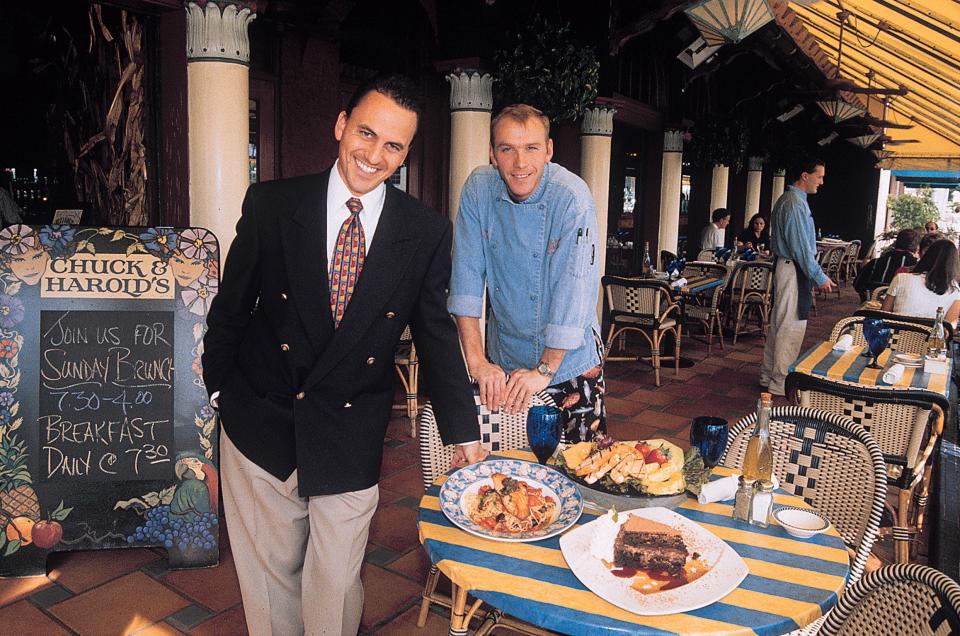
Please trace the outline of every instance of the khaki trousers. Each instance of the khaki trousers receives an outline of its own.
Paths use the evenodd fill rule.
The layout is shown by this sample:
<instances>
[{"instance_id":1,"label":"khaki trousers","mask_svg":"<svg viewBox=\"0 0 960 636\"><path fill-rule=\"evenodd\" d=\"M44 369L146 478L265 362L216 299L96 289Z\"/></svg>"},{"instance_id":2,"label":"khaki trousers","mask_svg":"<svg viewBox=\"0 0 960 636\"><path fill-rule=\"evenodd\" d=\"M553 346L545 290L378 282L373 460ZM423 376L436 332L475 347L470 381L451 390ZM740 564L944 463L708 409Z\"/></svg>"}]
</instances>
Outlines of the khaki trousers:
<instances>
[{"instance_id":1,"label":"khaki trousers","mask_svg":"<svg viewBox=\"0 0 960 636\"><path fill-rule=\"evenodd\" d=\"M280 481L246 458L232 443L221 428L220 449L223 499L231 549L236 565L248 630L254 636L322 635L355 636L359 629L363 605L363 591L360 574L371 521L379 499L378 486L355 492L305 498L298 495L296 470L286 481Z\"/></svg>"},{"instance_id":2,"label":"khaki trousers","mask_svg":"<svg viewBox=\"0 0 960 636\"><path fill-rule=\"evenodd\" d=\"M760 383L769 387L769 391L776 395L785 395L784 383L789 367L798 357L804 338L807 321L797 319L798 289L796 271L792 260L778 258L774 275L774 300L760 374Z\"/></svg>"}]
</instances>

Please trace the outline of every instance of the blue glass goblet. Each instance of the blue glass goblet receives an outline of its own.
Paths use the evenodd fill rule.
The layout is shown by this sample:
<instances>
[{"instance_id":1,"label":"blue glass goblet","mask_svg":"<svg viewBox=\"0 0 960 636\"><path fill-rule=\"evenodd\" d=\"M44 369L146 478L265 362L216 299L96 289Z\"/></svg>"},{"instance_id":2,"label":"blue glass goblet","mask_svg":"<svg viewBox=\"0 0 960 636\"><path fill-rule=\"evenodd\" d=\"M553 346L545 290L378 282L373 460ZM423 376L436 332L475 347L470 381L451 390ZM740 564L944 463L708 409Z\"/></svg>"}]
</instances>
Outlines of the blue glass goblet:
<instances>
[{"instance_id":1,"label":"blue glass goblet","mask_svg":"<svg viewBox=\"0 0 960 636\"><path fill-rule=\"evenodd\" d=\"M693 419L690 431L690 440L692 445L698 449L705 465L711 469L718 464L726 446L728 434L728 422L723 418L708 416L698 416Z\"/></svg>"},{"instance_id":2,"label":"blue glass goblet","mask_svg":"<svg viewBox=\"0 0 960 636\"><path fill-rule=\"evenodd\" d=\"M564 420L562 411L556 407L547 405L535 405L529 409L527 416L527 433L528 441L532 450L541 464L546 464L555 451L560 441Z\"/></svg>"},{"instance_id":3,"label":"blue glass goblet","mask_svg":"<svg viewBox=\"0 0 960 636\"><path fill-rule=\"evenodd\" d=\"M883 327L873 332L868 341L869 350L873 358L871 362L867 365L867 368L876 369L880 369L883 367L878 364L878 358L888 346L892 336L892 329Z\"/></svg>"},{"instance_id":4,"label":"blue glass goblet","mask_svg":"<svg viewBox=\"0 0 960 636\"><path fill-rule=\"evenodd\" d=\"M874 333L884 325L882 319L876 318L864 318L862 325L862 331L864 339L867 343L867 345L861 355L865 357L870 357L871 355L869 349L869 342Z\"/></svg>"}]
</instances>

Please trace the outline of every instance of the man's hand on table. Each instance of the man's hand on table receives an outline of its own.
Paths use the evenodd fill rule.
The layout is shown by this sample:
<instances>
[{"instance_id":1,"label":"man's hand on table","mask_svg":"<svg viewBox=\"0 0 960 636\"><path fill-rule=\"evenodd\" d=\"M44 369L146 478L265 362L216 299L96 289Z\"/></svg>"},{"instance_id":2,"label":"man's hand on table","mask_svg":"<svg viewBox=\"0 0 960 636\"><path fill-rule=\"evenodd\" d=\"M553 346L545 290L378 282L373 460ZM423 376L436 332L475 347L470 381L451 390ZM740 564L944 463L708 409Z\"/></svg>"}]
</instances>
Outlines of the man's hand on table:
<instances>
[{"instance_id":1,"label":"man's hand on table","mask_svg":"<svg viewBox=\"0 0 960 636\"><path fill-rule=\"evenodd\" d=\"M478 385L481 403L492 411L497 410L503 403L506 396L506 375L501 367L486 360L483 360L469 366L468 370L470 375Z\"/></svg>"},{"instance_id":2,"label":"man's hand on table","mask_svg":"<svg viewBox=\"0 0 960 636\"><path fill-rule=\"evenodd\" d=\"M469 464L476 463L485 459L488 453L481 445L479 441L466 444L460 444L455 446L454 455L451 462L451 468L461 467Z\"/></svg>"},{"instance_id":3,"label":"man's hand on table","mask_svg":"<svg viewBox=\"0 0 960 636\"><path fill-rule=\"evenodd\" d=\"M504 409L506 413L517 413L526 409L533 394L542 390L549 386L551 378L533 369L517 369L511 373L506 388L506 396L504 400Z\"/></svg>"}]
</instances>

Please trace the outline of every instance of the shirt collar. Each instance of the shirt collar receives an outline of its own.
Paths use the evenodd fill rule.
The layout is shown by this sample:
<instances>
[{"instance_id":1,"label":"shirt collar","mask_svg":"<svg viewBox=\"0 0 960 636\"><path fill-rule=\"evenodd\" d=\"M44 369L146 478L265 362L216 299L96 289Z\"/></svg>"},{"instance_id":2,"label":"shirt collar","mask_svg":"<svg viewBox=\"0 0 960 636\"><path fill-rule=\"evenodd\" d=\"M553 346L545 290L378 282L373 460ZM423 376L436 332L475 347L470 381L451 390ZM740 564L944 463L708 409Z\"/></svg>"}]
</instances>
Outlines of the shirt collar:
<instances>
[{"instance_id":1,"label":"shirt collar","mask_svg":"<svg viewBox=\"0 0 960 636\"><path fill-rule=\"evenodd\" d=\"M511 197L504 180L498 175L500 191L500 198L509 202L520 205L538 203L543 196L546 190L546 185L552 175L554 169L554 165L551 161L545 164L544 169L537 187L533 193L526 199L520 202L514 201Z\"/></svg>"},{"instance_id":2,"label":"shirt collar","mask_svg":"<svg viewBox=\"0 0 960 636\"><path fill-rule=\"evenodd\" d=\"M339 163L339 158L332 168L328 183L328 205L332 204L338 208L345 205L348 199L355 196L351 192L343 180L338 167ZM365 211L381 210L385 198L386 186L384 182L371 191L359 197L363 207L362 215Z\"/></svg>"},{"instance_id":3,"label":"shirt collar","mask_svg":"<svg viewBox=\"0 0 960 636\"><path fill-rule=\"evenodd\" d=\"M788 188L789 188L799 195L802 199L806 200L808 198L808 194L804 191L800 189L793 185L789 185Z\"/></svg>"}]
</instances>

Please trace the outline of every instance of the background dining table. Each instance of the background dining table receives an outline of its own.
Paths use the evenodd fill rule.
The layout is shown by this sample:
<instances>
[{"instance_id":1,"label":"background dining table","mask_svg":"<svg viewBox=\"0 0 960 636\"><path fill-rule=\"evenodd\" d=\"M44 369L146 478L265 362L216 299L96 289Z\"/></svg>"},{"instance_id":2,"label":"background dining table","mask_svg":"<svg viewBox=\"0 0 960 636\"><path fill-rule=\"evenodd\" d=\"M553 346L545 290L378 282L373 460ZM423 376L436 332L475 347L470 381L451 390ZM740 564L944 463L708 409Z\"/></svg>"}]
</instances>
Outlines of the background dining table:
<instances>
[{"instance_id":1,"label":"background dining table","mask_svg":"<svg viewBox=\"0 0 960 636\"><path fill-rule=\"evenodd\" d=\"M649 635L681 634L776 635L795 630L817 619L835 604L849 574L848 552L835 529L806 540L790 537L773 519L766 529L732 520L732 502L700 504L691 496L675 510L726 541L745 561L750 571L744 581L724 598L705 607L687 612L655 616L639 616L605 601L584 586L568 567L560 549L559 536L528 543L502 542L476 536L458 528L441 511L438 496L443 477L426 492L419 505L419 538L430 558L453 583L454 595L468 593L513 617L544 628L568 634ZM801 498L777 491L774 506L810 507ZM451 632L464 629L463 600L452 617ZM591 522L604 511L587 508L576 526ZM529 451L505 451L500 456L533 461ZM714 480L733 472L720 466L714 470Z\"/></svg>"}]
</instances>

